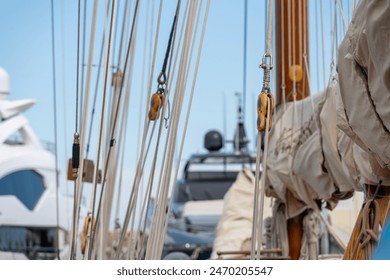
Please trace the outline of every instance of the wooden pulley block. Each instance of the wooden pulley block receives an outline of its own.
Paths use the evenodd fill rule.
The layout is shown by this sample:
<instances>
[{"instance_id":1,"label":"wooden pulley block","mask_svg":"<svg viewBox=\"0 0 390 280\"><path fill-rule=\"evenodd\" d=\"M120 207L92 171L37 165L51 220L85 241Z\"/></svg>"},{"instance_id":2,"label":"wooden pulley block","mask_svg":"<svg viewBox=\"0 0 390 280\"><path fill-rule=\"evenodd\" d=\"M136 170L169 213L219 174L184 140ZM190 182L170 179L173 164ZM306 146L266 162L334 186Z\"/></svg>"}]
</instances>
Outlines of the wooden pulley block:
<instances>
[{"instance_id":1,"label":"wooden pulley block","mask_svg":"<svg viewBox=\"0 0 390 280\"><path fill-rule=\"evenodd\" d=\"M300 82L302 80L303 76L303 71L301 66L299 65L292 65L289 70L289 77L291 81L296 82Z\"/></svg>"},{"instance_id":2,"label":"wooden pulley block","mask_svg":"<svg viewBox=\"0 0 390 280\"><path fill-rule=\"evenodd\" d=\"M268 93L261 93L258 98L257 109L258 114L257 127L259 132L264 132L266 129L266 122L268 118L269 120L269 130L271 130L272 126L272 118L274 107L274 98L272 94ZM267 110L268 110L267 106L268 102L268 97L270 101L270 116L267 116Z\"/></svg>"},{"instance_id":3,"label":"wooden pulley block","mask_svg":"<svg viewBox=\"0 0 390 280\"><path fill-rule=\"evenodd\" d=\"M149 118L149 119L153 121L159 118L159 111L162 105L163 100L163 96L161 93L157 92L152 95L150 103Z\"/></svg>"},{"instance_id":4,"label":"wooden pulley block","mask_svg":"<svg viewBox=\"0 0 390 280\"><path fill-rule=\"evenodd\" d=\"M87 243L88 231L91 220L91 214L88 214L85 218L83 229L82 241L81 246L81 252L84 256L85 252ZM93 230L97 229L96 228L96 222L94 219L93 226Z\"/></svg>"},{"instance_id":5,"label":"wooden pulley block","mask_svg":"<svg viewBox=\"0 0 390 280\"><path fill-rule=\"evenodd\" d=\"M87 237L89 225L91 220L91 216L89 215L88 214L85 218L83 230L82 240L81 247L81 252L84 256L86 247L87 241Z\"/></svg>"}]
</instances>

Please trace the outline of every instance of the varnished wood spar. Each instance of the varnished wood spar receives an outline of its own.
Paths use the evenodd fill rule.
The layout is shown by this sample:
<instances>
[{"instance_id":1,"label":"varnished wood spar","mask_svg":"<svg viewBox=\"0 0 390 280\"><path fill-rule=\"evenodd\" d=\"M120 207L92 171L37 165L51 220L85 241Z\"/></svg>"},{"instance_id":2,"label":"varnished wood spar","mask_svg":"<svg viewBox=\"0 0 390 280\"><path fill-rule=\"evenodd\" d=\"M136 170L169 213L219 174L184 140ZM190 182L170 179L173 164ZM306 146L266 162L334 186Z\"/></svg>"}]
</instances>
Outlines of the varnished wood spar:
<instances>
[{"instance_id":1,"label":"varnished wood spar","mask_svg":"<svg viewBox=\"0 0 390 280\"><path fill-rule=\"evenodd\" d=\"M298 260L300 257L301 246L303 233L303 220L304 214L301 214L293 218L288 219L287 222L288 239L289 245L289 255L291 260Z\"/></svg>"},{"instance_id":2,"label":"varnished wood spar","mask_svg":"<svg viewBox=\"0 0 390 280\"><path fill-rule=\"evenodd\" d=\"M289 72L291 65L289 63L301 66L302 70L302 81L296 84L298 93L295 99L299 100L310 95L309 90L307 77L306 73L304 56L305 52L308 60L308 44L309 40L308 33L308 18L307 16L308 4L307 0L277 0L276 3L276 63L275 67L276 75L276 89L277 105L281 104L282 100L282 72L283 68L282 61L284 65L284 76L286 101L293 101L293 95L288 96L293 90L293 82L289 77ZM302 224L304 213L287 221L288 236L289 242L289 255L292 260L299 259L303 233ZM288 15L289 9L290 5L290 16ZM289 38L291 47L289 49ZM283 35L282 32L282 22L283 24ZM282 37L284 42L282 43Z\"/></svg>"},{"instance_id":3,"label":"varnished wood spar","mask_svg":"<svg viewBox=\"0 0 390 280\"><path fill-rule=\"evenodd\" d=\"M302 69L303 79L297 85L298 92L303 94L297 94L297 100L299 100L310 95L309 90L308 82L305 67L304 53L306 50L307 60L309 56L308 49L309 36L308 38L308 19L307 15L308 5L307 0L276 0L276 69L276 93L277 105L281 104L282 100L282 69L283 71L282 63L284 60L285 93L286 97L286 101L293 101L293 96L291 95L287 99L287 95L293 91L293 83L289 78L289 74L290 66L289 61L293 64L300 65ZM290 34L290 44L291 48L289 48L289 32ZM290 16L288 15L289 7L290 5ZM282 38L285 40L282 46ZM283 24L283 35L282 32L282 22ZM281 58L284 53L284 59Z\"/></svg>"}]
</instances>

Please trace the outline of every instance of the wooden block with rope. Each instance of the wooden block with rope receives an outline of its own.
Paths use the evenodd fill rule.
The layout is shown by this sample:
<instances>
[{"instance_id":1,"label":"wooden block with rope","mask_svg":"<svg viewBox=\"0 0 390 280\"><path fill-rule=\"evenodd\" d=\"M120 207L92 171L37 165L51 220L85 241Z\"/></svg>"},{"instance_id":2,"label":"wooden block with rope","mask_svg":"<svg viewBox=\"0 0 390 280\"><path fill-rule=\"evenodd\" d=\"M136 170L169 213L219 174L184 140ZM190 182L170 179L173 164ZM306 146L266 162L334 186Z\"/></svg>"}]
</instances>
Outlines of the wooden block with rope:
<instances>
[{"instance_id":1,"label":"wooden block with rope","mask_svg":"<svg viewBox=\"0 0 390 280\"><path fill-rule=\"evenodd\" d=\"M390 188L389 186L380 186L382 185L374 186L366 185L367 198L363 204L355 224L343 258L345 260L363 260L370 259L375 248L379 233L379 227L383 227L389 216Z\"/></svg>"}]
</instances>

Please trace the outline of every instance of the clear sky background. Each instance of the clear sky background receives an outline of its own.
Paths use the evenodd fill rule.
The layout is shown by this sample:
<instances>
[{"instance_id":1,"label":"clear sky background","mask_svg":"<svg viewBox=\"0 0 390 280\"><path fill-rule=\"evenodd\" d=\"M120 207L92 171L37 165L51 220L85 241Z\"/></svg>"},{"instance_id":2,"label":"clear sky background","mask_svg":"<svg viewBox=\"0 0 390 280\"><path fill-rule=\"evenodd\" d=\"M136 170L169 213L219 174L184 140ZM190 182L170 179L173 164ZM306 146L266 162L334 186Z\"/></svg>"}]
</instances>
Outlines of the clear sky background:
<instances>
[{"instance_id":1,"label":"clear sky background","mask_svg":"<svg viewBox=\"0 0 390 280\"><path fill-rule=\"evenodd\" d=\"M243 91L244 0L212 0L193 104L190 122L184 149L183 160L195 152L203 152L203 136L209 129L217 129L224 133L224 114L226 114L226 139L232 139L237 116L236 111L237 100L234 93ZM54 143L52 50L51 21L51 0L0 0L0 66L9 73L11 88L10 100L33 98L38 103L26 112L32 127L40 139ZM55 30L55 44L58 146L58 155L61 178L61 189L65 192L66 161L70 156L75 126L76 60L77 34L77 0L67 1L54 0ZM254 148L256 98L262 86L263 72L258 66L265 51L266 0L248 0L247 35L247 51L246 110L245 118L247 133L251 142L249 147ZM320 1L309 0L310 60L312 92L323 89L322 76L323 67L318 64L322 59L322 49L319 9ZM146 5L146 1L141 1L141 18L136 51L137 58L135 67L134 92L130 114L137 120L139 115L137 96L141 94L142 50ZM165 0L156 68L160 70L177 1ZM326 76L328 80L331 56L333 12L336 1L323 0L323 5ZM137 142L132 140L126 150L133 159L133 163L129 162L129 170L134 166ZM352 0L341 2L348 22L351 16ZM338 14L338 28L340 35L343 31L340 14ZM103 18L102 11L105 1L100 1L100 22ZM87 0L89 22L92 2ZM130 132L137 133L137 126L129 128ZM97 30L98 34L102 33L102 22ZM149 1L156 4L156 12L160 1ZM227 102L223 109L224 97ZM94 63L98 60L96 55Z\"/></svg>"}]
</instances>

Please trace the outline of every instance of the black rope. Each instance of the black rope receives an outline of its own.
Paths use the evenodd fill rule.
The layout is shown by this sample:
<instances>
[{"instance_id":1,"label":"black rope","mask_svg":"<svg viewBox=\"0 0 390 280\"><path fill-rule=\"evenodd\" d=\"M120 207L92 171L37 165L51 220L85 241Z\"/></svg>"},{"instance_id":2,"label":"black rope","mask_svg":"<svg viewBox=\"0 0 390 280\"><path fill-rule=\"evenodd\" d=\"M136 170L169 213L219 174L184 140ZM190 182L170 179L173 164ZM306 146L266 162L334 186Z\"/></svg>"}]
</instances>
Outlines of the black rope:
<instances>
[{"instance_id":1,"label":"black rope","mask_svg":"<svg viewBox=\"0 0 390 280\"><path fill-rule=\"evenodd\" d=\"M170 52L172 43L172 39L173 37L174 31L176 24L177 13L179 5L179 0L178 3L176 11L173 22L170 34L166 51L164 61L161 72L164 73L166 73L166 69Z\"/></svg>"}]
</instances>

